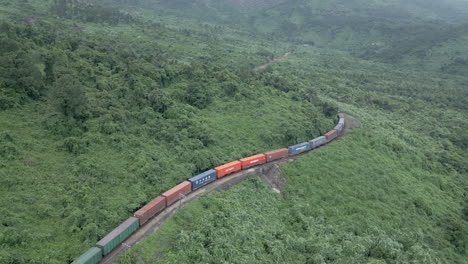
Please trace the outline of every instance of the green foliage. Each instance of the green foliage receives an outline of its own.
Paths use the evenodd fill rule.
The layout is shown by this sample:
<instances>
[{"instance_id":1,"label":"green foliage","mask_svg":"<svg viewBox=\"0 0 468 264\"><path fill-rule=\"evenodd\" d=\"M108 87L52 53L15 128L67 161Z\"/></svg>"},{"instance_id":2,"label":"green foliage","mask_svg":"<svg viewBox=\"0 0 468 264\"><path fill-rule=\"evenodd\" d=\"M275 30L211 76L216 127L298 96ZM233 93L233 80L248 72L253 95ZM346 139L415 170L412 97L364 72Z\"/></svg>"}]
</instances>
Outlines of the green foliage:
<instances>
[{"instance_id":1,"label":"green foliage","mask_svg":"<svg viewBox=\"0 0 468 264\"><path fill-rule=\"evenodd\" d=\"M367 14L360 20L350 11L348 2L337 8L330 3L306 2L247 1L193 1L192 9L184 9L186 1L101 1L98 6L89 1L0 1L0 216L0 263L62 263L71 261L151 199L191 176L225 162L304 141L317 137L333 127L337 110L349 112L362 120L365 128L346 137L340 145L332 144L311 155L310 159L283 168L289 181L281 199L257 181L250 181L229 192L212 194L181 213L184 217L160 234L163 261L184 263L193 258L210 263L210 255L218 262L334 262L353 263L414 262L429 263L444 260L455 263L466 256L466 202L461 191L468 168L466 124L466 79L463 73L466 48L463 27L439 22L430 25L424 21L400 20L402 12L389 8L365 9ZM271 65L266 71L252 72L253 68L292 49L290 57ZM362 43L376 43L392 35L403 53L377 45L370 47ZM375 62L404 54L399 67ZM143 257L150 260L160 248L150 245ZM273 7L253 18L246 11L261 10L272 3ZM353 166L341 171L335 167L346 160ZM422 62L431 71L423 72L413 67ZM423 58L419 46L423 41L424 49L433 49ZM257 27L256 34L246 30L245 22ZM443 40L426 36L433 28ZM139 260L133 253L125 256L127 263ZM123 11L107 6L106 2L126 7ZM193 220L203 225L190 225L190 233L183 228ZM290 32L278 31L287 20ZM401 25L409 25L400 35L395 35ZM397 42L412 34L409 44ZM367 61L360 59L367 50L371 51ZM389 50L383 58L377 56L379 50Z\"/></svg>"},{"instance_id":2,"label":"green foliage","mask_svg":"<svg viewBox=\"0 0 468 264\"><path fill-rule=\"evenodd\" d=\"M87 106L88 102L84 86L74 77L70 75L62 75L55 83L50 92L50 100L56 109L65 115L65 116L70 117L77 119L82 119L86 118L87 114Z\"/></svg>"},{"instance_id":3,"label":"green foliage","mask_svg":"<svg viewBox=\"0 0 468 264\"><path fill-rule=\"evenodd\" d=\"M3 94L10 98L5 99L5 104L1 108L6 109L25 102L26 98L37 99L44 94L45 87L43 81L41 72L34 63L35 58L23 52L9 52L3 54L0 66L0 88Z\"/></svg>"},{"instance_id":4,"label":"green foliage","mask_svg":"<svg viewBox=\"0 0 468 264\"><path fill-rule=\"evenodd\" d=\"M98 23L106 22L112 25L116 25L120 23L126 23L133 22L133 18L129 14L124 14L117 9L109 7L102 6L99 2L91 0L54 0L52 9L54 13L61 17L66 18L73 19L77 19L83 22Z\"/></svg>"},{"instance_id":5,"label":"green foliage","mask_svg":"<svg viewBox=\"0 0 468 264\"><path fill-rule=\"evenodd\" d=\"M208 87L202 83L192 83L187 86L186 90L187 98L187 103L200 109L206 108L212 101L212 96L213 98L212 92L211 92L209 87Z\"/></svg>"},{"instance_id":6,"label":"green foliage","mask_svg":"<svg viewBox=\"0 0 468 264\"><path fill-rule=\"evenodd\" d=\"M232 83L228 83L224 85L224 91L227 96L231 97L236 95L239 89L237 85Z\"/></svg>"},{"instance_id":7,"label":"green foliage","mask_svg":"<svg viewBox=\"0 0 468 264\"><path fill-rule=\"evenodd\" d=\"M339 141L311 153L296 161L283 165L281 169L288 182L280 198L272 192L266 194L250 181L223 193L213 193L191 204L165 223L157 233L146 238L144 242L131 249L123 263L134 263L140 258L147 262L176 263L217 263L222 262L255 263L465 263L467 239L462 234L467 232L465 194L467 163L464 111L466 113L465 78L458 76L447 76L437 70L424 73L407 65L397 69L387 65L361 60L343 53L329 50L304 47L298 49L284 64L280 62L268 70L248 76L269 87L272 94L288 94L292 100L299 98L313 104L313 110L307 114L313 124L315 110L331 118L338 110L348 112L363 122L363 128L351 132ZM303 140L302 130L306 130L307 122L281 120L273 130L281 133L267 133L262 137L269 142L282 142L283 146ZM289 105L288 111L297 114L299 110ZM269 105L269 111L285 110ZM227 128L227 121L217 124ZM311 134L325 133L325 129ZM240 86L238 94L244 93ZM405 54L411 57L412 51Z\"/></svg>"},{"instance_id":8,"label":"green foliage","mask_svg":"<svg viewBox=\"0 0 468 264\"><path fill-rule=\"evenodd\" d=\"M18 157L19 153L20 154L18 149L14 142L13 137L8 133L4 133L0 134L0 157L5 160L12 160ZM5 166L5 164L2 165Z\"/></svg>"},{"instance_id":9,"label":"green foliage","mask_svg":"<svg viewBox=\"0 0 468 264\"><path fill-rule=\"evenodd\" d=\"M2 212L0 236L2 247L0 254L0 263L62 263L71 261L151 199L189 177L225 162L277 148L313 137L332 126L332 119L323 115L317 105L265 85L250 70L265 59L256 50L271 50L260 43L248 41L240 43L235 49L202 32L185 33L140 21L131 26L122 23L117 26L82 24L77 12L69 19L50 17L47 10L38 8L35 14L37 23L33 25L9 22L2 23L2 47L1 98L0 126L3 134L0 140L0 196ZM300 127L290 131L291 135L284 139L280 125L291 128L299 123ZM245 56L252 57L254 62L245 64ZM227 50L231 50L232 57L226 57ZM215 47L206 51L203 46ZM23 9L14 3L12 7ZM313 115L315 122L309 121Z\"/></svg>"},{"instance_id":10,"label":"green foliage","mask_svg":"<svg viewBox=\"0 0 468 264\"><path fill-rule=\"evenodd\" d=\"M71 153L77 154L81 154L86 153L87 150L89 145L90 144L88 140L74 137L69 137L64 140L62 147L67 151Z\"/></svg>"},{"instance_id":11,"label":"green foliage","mask_svg":"<svg viewBox=\"0 0 468 264\"><path fill-rule=\"evenodd\" d=\"M445 263L465 263L468 240L463 234L468 232L468 226L460 215L461 207L459 202L466 179L461 179L457 185L441 163L433 164L421 157L420 149L392 150L391 143L373 138L386 136L385 121L367 117L365 123L367 128L350 131L338 141L310 153L293 162L282 164L281 170L288 183L279 196L257 179L249 180L222 193L212 193L180 210L155 233L127 252L127 258L142 259L146 262L175 263L217 263L221 262L252 263ZM441 179L444 186L436 185L431 181L435 178Z\"/></svg>"},{"instance_id":12,"label":"green foliage","mask_svg":"<svg viewBox=\"0 0 468 264\"><path fill-rule=\"evenodd\" d=\"M153 0L131 1L107 0L106 2L136 10L142 13L156 15L170 20L175 16L190 28L201 26L203 31L211 23L216 30L206 30L211 34L219 29L220 25L248 32L264 38L290 42L296 44L331 48L353 53L353 55L369 60L402 65L409 65L437 71L441 69L451 73L462 74L467 71L460 72L460 62L468 59L466 55L468 50L465 44L467 40L468 6L466 2L438 0L431 1L415 0L411 1L397 0L390 3L379 0L368 2L357 0L342 1L296 0L244 1L220 0L201 0L183 1L164 1ZM261 49L257 54L269 58L272 53Z\"/></svg>"}]
</instances>

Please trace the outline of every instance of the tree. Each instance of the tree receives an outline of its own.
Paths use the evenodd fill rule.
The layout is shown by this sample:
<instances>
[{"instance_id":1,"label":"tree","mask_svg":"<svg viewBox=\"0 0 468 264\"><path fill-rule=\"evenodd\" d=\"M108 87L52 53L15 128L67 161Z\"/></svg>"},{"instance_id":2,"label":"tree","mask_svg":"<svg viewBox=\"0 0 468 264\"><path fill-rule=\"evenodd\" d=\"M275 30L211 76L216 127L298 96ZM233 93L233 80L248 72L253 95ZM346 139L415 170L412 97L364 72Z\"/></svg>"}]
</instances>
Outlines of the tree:
<instances>
[{"instance_id":1,"label":"tree","mask_svg":"<svg viewBox=\"0 0 468 264\"><path fill-rule=\"evenodd\" d=\"M186 90L187 96L187 102L191 105L201 109L205 108L206 106L212 102L212 94L208 87L200 83L195 83L187 86Z\"/></svg>"},{"instance_id":2,"label":"tree","mask_svg":"<svg viewBox=\"0 0 468 264\"><path fill-rule=\"evenodd\" d=\"M6 94L16 94L22 104L27 98L37 99L45 92L45 87L41 72L34 64L35 62L32 56L23 52L11 52L3 54L0 61L0 87L2 87L6 90L10 90Z\"/></svg>"},{"instance_id":3,"label":"tree","mask_svg":"<svg viewBox=\"0 0 468 264\"><path fill-rule=\"evenodd\" d=\"M46 84L50 85L54 83L56 77L55 76L54 70L55 58L53 55L50 55L46 57L44 62L45 66L44 70L45 74L45 80Z\"/></svg>"},{"instance_id":4,"label":"tree","mask_svg":"<svg viewBox=\"0 0 468 264\"><path fill-rule=\"evenodd\" d=\"M76 119L85 119L87 115L87 104L88 102L85 91L85 87L74 77L71 75L65 75L57 80L51 91L50 96L51 102L56 109L61 112L66 116L75 118Z\"/></svg>"}]
</instances>

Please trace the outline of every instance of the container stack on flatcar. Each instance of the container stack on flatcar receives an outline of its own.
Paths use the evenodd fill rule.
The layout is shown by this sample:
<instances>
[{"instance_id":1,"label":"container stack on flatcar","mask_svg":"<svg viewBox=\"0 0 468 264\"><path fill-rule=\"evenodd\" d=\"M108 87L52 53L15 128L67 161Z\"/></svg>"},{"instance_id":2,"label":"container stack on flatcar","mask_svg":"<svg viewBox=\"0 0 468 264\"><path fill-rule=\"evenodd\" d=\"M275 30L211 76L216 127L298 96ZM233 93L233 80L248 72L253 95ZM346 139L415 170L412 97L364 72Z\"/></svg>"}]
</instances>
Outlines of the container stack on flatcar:
<instances>
[{"instance_id":1,"label":"container stack on flatcar","mask_svg":"<svg viewBox=\"0 0 468 264\"><path fill-rule=\"evenodd\" d=\"M289 155L295 155L311 150L311 145L309 142L305 142L303 143L302 143L295 145L289 147Z\"/></svg>"},{"instance_id":2,"label":"container stack on flatcar","mask_svg":"<svg viewBox=\"0 0 468 264\"><path fill-rule=\"evenodd\" d=\"M193 191L202 187L216 180L217 179L216 172L214 169L212 169L205 172L191 178L187 181L191 182Z\"/></svg>"},{"instance_id":3,"label":"container stack on flatcar","mask_svg":"<svg viewBox=\"0 0 468 264\"><path fill-rule=\"evenodd\" d=\"M336 130L338 135L340 135L342 132L344 128L344 124L339 123L335 126L334 130Z\"/></svg>"},{"instance_id":4,"label":"container stack on flatcar","mask_svg":"<svg viewBox=\"0 0 468 264\"><path fill-rule=\"evenodd\" d=\"M242 163L239 161L234 161L217 167L215 169L217 173L217 177L220 178L224 176L240 170L242 169Z\"/></svg>"},{"instance_id":5,"label":"container stack on flatcar","mask_svg":"<svg viewBox=\"0 0 468 264\"><path fill-rule=\"evenodd\" d=\"M325 136L327 140L327 142L329 142L336 138L337 136L337 131L333 129L333 130L330 131L326 133L325 133L324 137Z\"/></svg>"},{"instance_id":6,"label":"container stack on flatcar","mask_svg":"<svg viewBox=\"0 0 468 264\"><path fill-rule=\"evenodd\" d=\"M339 118L337 126L340 126L341 128L341 130L339 132L340 136L344 131L345 127L345 118L343 113L339 113L338 116Z\"/></svg>"},{"instance_id":7,"label":"container stack on flatcar","mask_svg":"<svg viewBox=\"0 0 468 264\"><path fill-rule=\"evenodd\" d=\"M100 248L97 247L93 247L90 249L82 255L73 261L72 264L94 264L98 262L102 259L103 256L102 251Z\"/></svg>"},{"instance_id":8,"label":"container stack on flatcar","mask_svg":"<svg viewBox=\"0 0 468 264\"><path fill-rule=\"evenodd\" d=\"M193 177L181 183L157 197L134 213L134 217L129 218L123 223L103 238L92 248L76 259L72 264L96 264L105 256L124 241L141 226L165 209L185 195L230 174L259 165L271 162L306 152L319 147L333 140L344 133L345 123L344 114L338 113L339 120L334 129L319 137L312 140L285 148L272 151L248 157L222 165Z\"/></svg>"},{"instance_id":9,"label":"container stack on flatcar","mask_svg":"<svg viewBox=\"0 0 468 264\"><path fill-rule=\"evenodd\" d=\"M139 225L139 219L135 217L131 217L112 231L97 243L96 246L102 250L102 255L106 255L119 245L129 236L138 229Z\"/></svg>"},{"instance_id":10,"label":"container stack on flatcar","mask_svg":"<svg viewBox=\"0 0 468 264\"><path fill-rule=\"evenodd\" d=\"M327 143L327 140L325 136L321 136L319 137L314 139L310 141L312 149L318 148L319 147Z\"/></svg>"},{"instance_id":11,"label":"container stack on flatcar","mask_svg":"<svg viewBox=\"0 0 468 264\"><path fill-rule=\"evenodd\" d=\"M273 161L287 157L289 154L289 150L286 148L282 148L284 149L280 149L264 153L266 157L268 163L269 162Z\"/></svg>"},{"instance_id":12,"label":"container stack on flatcar","mask_svg":"<svg viewBox=\"0 0 468 264\"><path fill-rule=\"evenodd\" d=\"M251 167L265 163L266 163L266 158L265 154L259 154L253 156L241 159L240 160L242 168L242 169L246 169Z\"/></svg>"},{"instance_id":13,"label":"container stack on flatcar","mask_svg":"<svg viewBox=\"0 0 468 264\"><path fill-rule=\"evenodd\" d=\"M345 123L344 118L340 118L338 124L339 125L343 128L342 129L340 132L340 134L344 131L345 125Z\"/></svg>"},{"instance_id":14,"label":"container stack on flatcar","mask_svg":"<svg viewBox=\"0 0 468 264\"><path fill-rule=\"evenodd\" d=\"M161 211L166 207L166 198L162 196L158 196L150 202L138 210L138 211L133 215L139 219L140 226L147 222L148 220Z\"/></svg>"},{"instance_id":15,"label":"container stack on flatcar","mask_svg":"<svg viewBox=\"0 0 468 264\"><path fill-rule=\"evenodd\" d=\"M162 196L166 198L166 201L167 207L181 198L181 196L188 194L191 190L191 185L192 185L189 181L185 181L162 194Z\"/></svg>"}]
</instances>

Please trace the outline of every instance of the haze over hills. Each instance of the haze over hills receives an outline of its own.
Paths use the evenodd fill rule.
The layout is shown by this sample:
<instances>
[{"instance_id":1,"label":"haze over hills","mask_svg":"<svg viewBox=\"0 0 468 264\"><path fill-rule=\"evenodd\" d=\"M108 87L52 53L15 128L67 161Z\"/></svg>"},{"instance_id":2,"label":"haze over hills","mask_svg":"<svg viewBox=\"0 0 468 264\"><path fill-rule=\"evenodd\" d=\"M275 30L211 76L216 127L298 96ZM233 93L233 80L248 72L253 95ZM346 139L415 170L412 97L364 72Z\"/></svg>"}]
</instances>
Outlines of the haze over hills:
<instances>
[{"instance_id":1,"label":"haze over hills","mask_svg":"<svg viewBox=\"0 0 468 264\"><path fill-rule=\"evenodd\" d=\"M160 16L173 16L191 20L197 23L204 22L227 27L236 28L264 35L265 37L286 39L297 44L313 45L346 51L360 58L389 63L404 64L425 69L462 74L468 73L468 45L464 45L468 40L468 3L464 1L437 0L429 1L403 1L399 0L389 1L376 0L370 1L344 1L340 0L328 1L289 1L285 0L257 1L225 1L194 0L164 1L142 0L137 5L151 9ZM130 6L135 9L135 3L131 2Z\"/></svg>"},{"instance_id":2,"label":"haze over hills","mask_svg":"<svg viewBox=\"0 0 468 264\"><path fill-rule=\"evenodd\" d=\"M185 9L202 8L220 13L233 12L238 12L254 16L272 9L289 7L303 9L312 8L318 12L325 12L323 15L333 10L350 14L364 13L374 11L376 15L379 14L386 16L393 14L397 16L408 15L418 18L427 19L441 19L449 21L458 22L467 20L466 15L468 11L468 2L463 0L412 0L408 1L398 0L372 0L368 1L360 0L335 0L329 1L307 0L220 0L158 0L140 0L136 1L116 0L115 2L150 6L170 8L178 8L180 11ZM196 16L196 13L191 14Z\"/></svg>"}]
</instances>

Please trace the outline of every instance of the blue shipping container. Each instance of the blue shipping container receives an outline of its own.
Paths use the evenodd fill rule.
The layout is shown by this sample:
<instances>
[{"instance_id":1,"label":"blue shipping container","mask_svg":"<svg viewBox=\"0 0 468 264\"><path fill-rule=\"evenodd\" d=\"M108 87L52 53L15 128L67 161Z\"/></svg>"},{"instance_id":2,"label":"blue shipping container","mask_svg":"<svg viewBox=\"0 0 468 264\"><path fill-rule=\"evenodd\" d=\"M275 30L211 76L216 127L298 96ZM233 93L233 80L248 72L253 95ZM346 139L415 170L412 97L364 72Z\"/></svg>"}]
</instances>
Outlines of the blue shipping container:
<instances>
[{"instance_id":1,"label":"blue shipping container","mask_svg":"<svg viewBox=\"0 0 468 264\"><path fill-rule=\"evenodd\" d=\"M193 177L187 180L192 183L192 191L204 186L212 182L217 179L215 170L212 169Z\"/></svg>"},{"instance_id":2,"label":"blue shipping container","mask_svg":"<svg viewBox=\"0 0 468 264\"><path fill-rule=\"evenodd\" d=\"M291 146L287 149L289 149L289 155L295 155L306 151L311 150L311 144L309 142L305 142L303 143Z\"/></svg>"}]
</instances>

